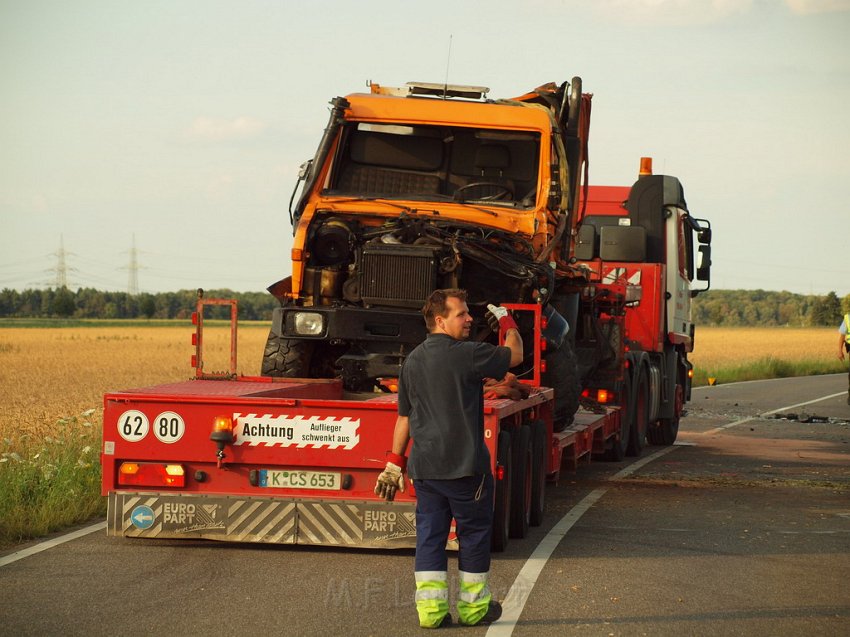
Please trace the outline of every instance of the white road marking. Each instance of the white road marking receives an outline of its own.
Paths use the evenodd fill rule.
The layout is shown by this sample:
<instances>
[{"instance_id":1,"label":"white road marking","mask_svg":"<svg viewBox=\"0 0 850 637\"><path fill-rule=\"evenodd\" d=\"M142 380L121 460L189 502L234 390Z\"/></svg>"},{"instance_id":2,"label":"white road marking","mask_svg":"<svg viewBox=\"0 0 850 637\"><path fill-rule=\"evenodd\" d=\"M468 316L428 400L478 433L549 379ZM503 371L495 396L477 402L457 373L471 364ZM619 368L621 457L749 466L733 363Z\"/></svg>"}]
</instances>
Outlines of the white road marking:
<instances>
[{"instance_id":1,"label":"white road marking","mask_svg":"<svg viewBox=\"0 0 850 637\"><path fill-rule=\"evenodd\" d=\"M812 400L787 406L781 407L777 409L761 413L759 417L763 417L768 416L791 409L808 405L835 398L846 394L846 392L840 392ZM718 433L722 431L757 419L758 417L747 417L719 427L703 432L702 435L710 435Z\"/></svg>"},{"instance_id":2,"label":"white road marking","mask_svg":"<svg viewBox=\"0 0 850 637\"><path fill-rule=\"evenodd\" d=\"M486 633L486 637L510 637L541 573L554 551L566 534L587 511L608 491L608 487L601 487L594 490L563 516L540 542L523 566L510 588L503 603L503 613L499 620L491 625ZM662 449L633 463L608 479L615 482L630 475L644 466L674 450L675 446Z\"/></svg>"},{"instance_id":3,"label":"white road marking","mask_svg":"<svg viewBox=\"0 0 850 637\"><path fill-rule=\"evenodd\" d=\"M19 560L41 552L53 547L89 534L106 528L106 520L83 528L39 543L32 546L15 552L0 558L0 568Z\"/></svg>"},{"instance_id":4,"label":"white road marking","mask_svg":"<svg viewBox=\"0 0 850 637\"><path fill-rule=\"evenodd\" d=\"M487 637L508 637L512 635L526 602L530 596L539 576L552 554L566 534L575 524L607 491L608 487L602 487L594 490L569 511L549 532L541 541L523 566L510 588L503 604L503 613L499 620L490 626L486 634ZM610 478L612 482L633 474L647 464L674 450L679 443L673 446L664 448L651 455L636 461ZM809 401L783 407L760 414L762 417L844 395L845 391ZM755 417L748 417L702 433L713 434L756 419ZM694 443L682 443L681 446L693 446Z\"/></svg>"}]
</instances>

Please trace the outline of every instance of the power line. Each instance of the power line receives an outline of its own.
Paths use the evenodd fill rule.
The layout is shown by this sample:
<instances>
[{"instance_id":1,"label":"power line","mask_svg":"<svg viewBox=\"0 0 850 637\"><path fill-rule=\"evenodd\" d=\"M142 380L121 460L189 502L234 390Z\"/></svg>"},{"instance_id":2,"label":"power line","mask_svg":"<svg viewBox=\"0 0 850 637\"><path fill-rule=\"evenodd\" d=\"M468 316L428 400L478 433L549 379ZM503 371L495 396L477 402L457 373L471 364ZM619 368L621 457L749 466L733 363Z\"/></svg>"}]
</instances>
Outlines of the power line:
<instances>
[{"instance_id":1,"label":"power line","mask_svg":"<svg viewBox=\"0 0 850 637\"><path fill-rule=\"evenodd\" d=\"M139 267L137 257L137 253L135 241L135 233L132 236L132 244L130 252L130 260L128 268L129 272L128 289L128 295L135 296L139 294L138 278L138 271Z\"/></svg>"},{"instance_id":2,"label":"power line","mask_svg":"<svg viewBox=\"0 0 850 637\"><path fill-rule=\"evenodd\" d=\"M54 280L54 285L55 289L68 288L68 271L74 271L74 268L69 268L66 262L66 257L74 254L64 250L64 237L60 233L60 245L57 252L52 254L57 257L57 266L48 270L48 271L57 273Z\"/></svg>"}]
</instances>

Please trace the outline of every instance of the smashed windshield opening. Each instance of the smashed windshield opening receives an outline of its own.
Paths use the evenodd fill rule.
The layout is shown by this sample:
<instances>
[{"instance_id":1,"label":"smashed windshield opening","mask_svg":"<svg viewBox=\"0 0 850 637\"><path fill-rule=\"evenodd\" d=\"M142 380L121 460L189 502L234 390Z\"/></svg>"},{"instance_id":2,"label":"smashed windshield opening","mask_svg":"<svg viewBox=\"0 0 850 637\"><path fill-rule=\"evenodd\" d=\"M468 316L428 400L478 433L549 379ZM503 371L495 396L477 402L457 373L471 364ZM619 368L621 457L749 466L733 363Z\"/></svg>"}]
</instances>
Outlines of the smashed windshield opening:
<instances>
[{"instance_id":1,"label":"smashed windshield opening","mask_svg":"<svg viewBox=\"0 0 850 637\"><path fill-rule=\"evenodd\" d=\"M538 133L488 130L461 127L359 123L345 125L325 194L351 197L405 199L420 201L451 201L521 208L529 208L535 204L538 177L540 138Z\"/></svg>"}]
</instances>

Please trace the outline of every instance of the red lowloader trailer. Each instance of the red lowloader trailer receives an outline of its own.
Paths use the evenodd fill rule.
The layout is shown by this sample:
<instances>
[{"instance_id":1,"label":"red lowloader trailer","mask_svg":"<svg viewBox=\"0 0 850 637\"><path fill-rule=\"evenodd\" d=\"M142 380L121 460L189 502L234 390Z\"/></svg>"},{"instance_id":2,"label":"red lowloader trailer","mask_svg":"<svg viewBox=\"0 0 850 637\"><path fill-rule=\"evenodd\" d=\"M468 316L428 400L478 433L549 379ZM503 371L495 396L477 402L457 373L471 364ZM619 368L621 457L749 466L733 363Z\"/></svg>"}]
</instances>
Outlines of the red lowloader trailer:
<instances>
[{"instance_id":1,"label":"red lowloader trailer","mask_svg":"<svg viewBox=\"0 0 850 637\"><path fill-rule=\"evenodd\" d=\"M525 387L520 398L492 398L485 400L485 433L497 482L493 546L498 551L544 519L546 485L556 483L563 467L574 471L582 460L639 455L645 444L672 445L683 406L690 396L694 326L691 317L692 282L709 280L711 226L690 215L678 179L652 174L650 160L642 161L640 175L632 187L591 187L586 182L591 95L582 93L579 77L568 84L548 84L512 100L487 100L485 88L419 84L394 89L373 84L370 93L334 98L330 120L315 157L302 168L302 193L290 215L293 226L292 275L268 288L281 302L275 311L259 378L236 375L236 308L233 301L198 299L194 380L107 394L104 399L103 492L108 498L108 534L132 537L185 538L386 548L415 546L415 491L412 487L388 504L371 491L386 460L396 416L394 381L407 353L426 337L419 308L434 288L461 287L468 291L476 338L493 338L483 317L486 303L499 303L513 309L526 347L527 359L513 371ZM204 371L203 310L209 304L231 304L231 364L228 372L213 374Z\"/></svg>"}]
</instances>

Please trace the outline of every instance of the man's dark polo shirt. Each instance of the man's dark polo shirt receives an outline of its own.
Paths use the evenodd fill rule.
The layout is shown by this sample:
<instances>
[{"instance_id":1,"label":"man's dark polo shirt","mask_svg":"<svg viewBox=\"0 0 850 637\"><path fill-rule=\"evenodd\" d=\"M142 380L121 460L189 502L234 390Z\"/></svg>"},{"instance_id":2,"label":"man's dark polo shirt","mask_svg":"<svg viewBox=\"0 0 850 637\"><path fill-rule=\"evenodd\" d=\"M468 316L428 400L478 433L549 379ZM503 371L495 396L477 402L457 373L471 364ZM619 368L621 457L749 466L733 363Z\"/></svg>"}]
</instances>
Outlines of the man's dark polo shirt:
<instances>
[{"instance_id":1,"label":"man's dark polo shirt","mask_svg":"<svg viewBox=\"0 0 850 637\"><path fill-rule=\"evenodd\" d=\"M413 443L408 464L408 475L414 479L452 479L490 472L490 455L484 443L483 400L482 380L487 377L502 379L509 369L511 353L509 348L490 344L456 340L446 334L429 334L426 340L414 349L404 362L399 379L398 410L399 416L409 416L410 433Z\"/></svg>"}]
</instances>

